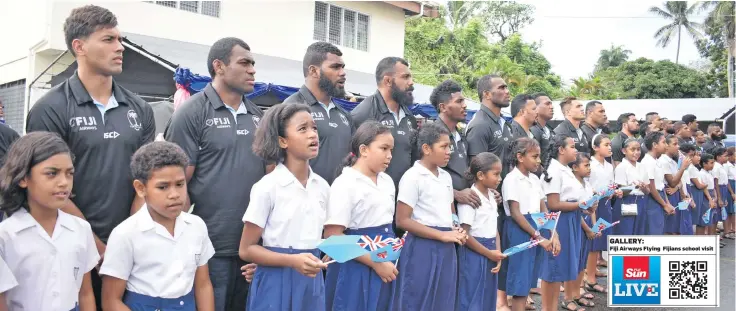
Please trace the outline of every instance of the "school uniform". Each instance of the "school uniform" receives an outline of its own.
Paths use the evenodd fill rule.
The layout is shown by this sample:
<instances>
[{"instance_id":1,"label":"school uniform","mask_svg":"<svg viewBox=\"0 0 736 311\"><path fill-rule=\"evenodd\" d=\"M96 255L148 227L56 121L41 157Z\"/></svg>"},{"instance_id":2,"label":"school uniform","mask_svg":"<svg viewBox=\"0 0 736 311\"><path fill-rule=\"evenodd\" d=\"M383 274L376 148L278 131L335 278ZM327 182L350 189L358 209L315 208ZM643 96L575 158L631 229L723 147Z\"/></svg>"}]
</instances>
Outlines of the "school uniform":
<instances>
[{"instance_id":1,"label":"school uniform","mask_svg":"<svg viewBox=\"0 0 736 311\"><path fill-rule=\"evenodd\" d=\"M713 169L712 173L714 177L718 179L718 185L715 186L719 188L721 196L721 201L725 202L727 208L731 199L730 193L728 190L728 171L726 167L722 164L716 162ZM722 221L721 208L720 204L717 209L713 212L718 214L715 222Z\"/></svg>"},{"instance_id":2,"label":"school uniform","mask_svg":"<svg viewBox=\"0 0 736 311\"><path fill-rule=\"evenodd\" d=\"M497 263L465 246L460 246L458 254L460 271L459 276L457 310L495 310L498 283L497 275L491 272ZM469 234L485 247L490 250L495 250L499 247L496 243L496 233L498 209L493 192L489 190L487 194L484 194L474 186L470 188L481 198L481 205L476 209L463 203L457 206L459 222L470 226Z\"/></svg>"},{"instance_id":3,"label":"school uniform","mask_svg":"<svg viewBox=\"0 0 736 311\"><path fill-rule=\"evenodd\" d=\"M133 311L143 311L152 308L164 311L185 310L192 311L196 310L194 291L195 271L200 267L206 265L216 252L208 236L207 228L203 220L195 215L183 212L175 220L173 236L164 226L154 221L147 206L145 204L140 210L117 226L112 232L108 242L105 255L110 259L103 261L99 274L126 280L126 292L122 301Z\"/></svg>"},{"instance_id":4,"label":"school uniform","mask_svg":"<svg viewBox=\"0 0 736 311\"><path fill-rule=\"evenodd\" d=\"M730 185L732 190L736 191L736 164L729 162L723 165L726 169L728 178L728 181ZM730 200L727 203L726 210L728 215L732 215L736 213L735 206L736 198L730 196L729 192L729 196Z\"/></svg>"},{"instance_id":5,"label":"school uniform","mask_svg":"<svg viewBox=\"0 0 736 311\"><path fill-rule=\"evenodd\" d=\"M515 201L519 203L519 210L529 224L535 227L531 214L540 212L540 204L544 197L541 180L531 172L526 177L516 167L505 177L502 188L502 192L505 214L511 215L508 201ZM539 267L535 267L538 252L534 249L518 253L503 261L499 275L499 289L504 290L509 296L527 296L531 288L536 287ZM501 243L504 250L516 245L529 241L532 237L525 231L509 216L504 223L504 231Z\"/></svg>"},{"instance_id":6,"label":"school uniform","mask_svg":"<svg viewBox=\"0 0 736 311\"><path fill-rule=\"evenodd\" d=\"M4 293L9 310L30 310L57 311L78 310L78 298L84 275L94 269L100 258L96 248L90 224L80 218L58 211L57 221L51 237L26 209L21 208L0 224L0 254L17 281L17 285ZM4 277L0 283L5 283Z\"/></svg>"},{"instance_id":7,"label":"school uniform","mask_svg":"<svg viewBox=\"0 0 736 311\"><path fill-rule=\"evenodd\" d=\"M715 217L716 212L721 209L717 207L711 209L708 200L704 197L703 204L703 208L702 212L699 216L700 220L699 225L702 226L708 226L715 225L720 219ZM707 186L707 191L709 192L710 196L717 204L715 188L715 178L713 174L713 170L707 172L704 168L700 170L702 180ZM711 216L708 223L704 222L702 218L709 209L711 210Z\"/></svg>"},{"instance_id":8,"label":"school uniform","mask_svg":"<svg viewBox=\"0 0 736 311\"><path fill-rule=\"evenodd\" d=\"M646 231L646 203L647 199L644 194L640 189L636 188L627 194L620 200L615 201L613 206L612 221L619 221L619 224L613 227L613 234L618 235L643 235ZM621 163L614 168L614 180L618 185L625 186L633 186L639 182L648 182L646 175L642 170L640 164L635 161L633 165L628 159L623 159ZM636 215L629 215L624 212L629 210Z\"/></svg>"},{"instance_id":9,"label":"school uniform","mask_svg":"<svg viewBox=\"0 0 736 311\"><path fill-rule=\"evenodd\" d=\"M350 167L344 167L340 176L336 178L331 187L325 225L338 225L346 228L344 234L349 235L367 235L373 238L377 236L383 239L395 237L392 224L395 206L395 187L393 181L389 175L382 172L378 174L376 183L362 173ZM396 282L384 283L375 271L369 267L355 260L351 260L342 264L333 263L328 266L327 276L325 285L327 290L333 288L332 300L326 300L327 310L349 310L354 311L389 310L391 305ZM333 280L331 273L335 275Z\"/></svg>"},{"instance_id":10,"label":"school uniform","mask_svg":"<svg viewBox=\"0 0 736 311\"><path fill-rule=\"evenodd\" d=\"M647 226L646 233L648 235L661 235L664 233L665 217L665 213L664 209L653 197L651 193L650 193L646 201ZM657 160L652 155L647 153L641 163L639 164L646 174L647 185L652 180L654 180L656 189L659 193L660 197L665 200L665 194L664 190L665 184L664 175L664 171Z\"/></svg>"},{"instance_id":11,"label":"school uniform","mask_svg":"<svg viewBox=\"0 0 736 311\"><path fill-rule=\"evenodd\" d=\"M581 225L579 230L581 238L580 243L580 252L578 264L578 273L579 273L586 269L587 261L589 254L592 249L593 240L589 239L585 233ZM589 198L594 194L594 190L589 182L585 181L584 182L581 186L577 192L579 196L577 201L585 200ZM581 212L582 222L584 222L589 228L593 228L592 215L587 215Z\"/></svg>"},{"instance_id":12,"label":"school uniform","mask_svg":"<svg viewBox=\"0 0 736 311\"><path fill-rule=\"evenodd\" d=\"M454 244L419 237L409 232L405 240L398 266L400 272L396 281L396 291L393 304L397 310L425 310L431 306L432 310L453 310L455 306L457 289L457 254ZM414 165L405 173L399 184L399 191L397 201L402 202L412 208L412 219L426 226L443 231L453 230L451 205L453 201L452 179L448 173L439 167L437 177L417 160Z\"/></svg>"},{"instance_id":13,"label":"school uniform","mask_svg":"<svg viewBox=\"0 0 736 311\"><path fill-rule=\"evenodd\" d=\"M572 211L563 211L560 215L556 229L561 248L557 257L548 252L543 253L543 267L541 270L541 279L547 282L562 282L576 279L579 271L579 264L578 260L581 249L581 213L579 209ZM547 172L547 176L543 175L542 178L551 177L550 182L542 181L542 187L545 195L558 194L561 202L578 202L584 195L579 192L584 192L583 187L568 166L563 165L555 159L551 159Z\"/></svg>"},{"instance_id":14,"label":"school uniform","mask_svg":"<svg viewBox=\"0 0 736 311\"><path fill-rule=\"evenodd\" d=\"M12 272L5 262L1 256L0 259L0 294L4 293L18 285L18 283L14 276Z\"/></svg>"},{"instance_id":15,"label":"school uniform","mask_svg":"<svg viewBox=\"0 0 736 311\"><path fill-rule=\"evenodd\" d=\"M604 163L599 162L594 156L591 160L591 173L588 179L593 189L600 189L609 186L614 180L614 168L612 164L604 160ZM602 218L610 223L613 223L612 201L609 197L599 199L598 206L596 212L596 218L598 219ZM591 251L607 251L608 235L611 233L610 230L606 230L601 233L601 236L593 240Z\"/></svg>"},{"instance_id":16,"label":"school uniform","mask_svg":"<svg viewBox=\"0 0 736 311\"><path fill-rule=\"evenodd\" d=\"M682 182L682 186L686 195L688 196L695 206L695 209L688 206L687 210L680 211L682 217L681 218L679 226L679 233L682 235L694 235L693 226L693 214L697 213L698 202L702 201L703 193L695 188L691 180L691 166L694 170L694 166L691 164L683 173ZM697 169L695 169L696 173Z\"/></svg>"},{"instance_id":17,"label":"school uniform","mask_svg":"<svg viewBox=\"0 0 736 311\"><path fill-rule=\"evenodd\" d=\"M665 222L664 233L680 233L680 223L682 219L682 213L679 209L675 208L675 214L665 216ZM664 173L671 175L674 177L679 169L677 161L665 154L663 154L656 160ZM665 194L670 204L674 207L676 207L681 200L680 190L679 190L670 195Z\"/></svg>"},{"instance_id":18,"label":"school uniform","mask_svg":"<svg viewBox=\"0 0 736 311\"><path fill-rule=\"evenodd\" d=\"M253 186L249 205L243 217L243 222L249 222L263 229L262 238L263 247L274 252L288 254L310 253L317 257L321 254L316 247L320 241L327 215L326 210L330 191L328 183L310 169L309 176L305 186L280 162L273 171L265 176ZM259 265L254 275L248 295L247 302L247 310L294 310L325 311L325 291L323 274L319 273L313 278L302 275L296 270L289 267L282 267Z\"/></svg>"}]
</instances>

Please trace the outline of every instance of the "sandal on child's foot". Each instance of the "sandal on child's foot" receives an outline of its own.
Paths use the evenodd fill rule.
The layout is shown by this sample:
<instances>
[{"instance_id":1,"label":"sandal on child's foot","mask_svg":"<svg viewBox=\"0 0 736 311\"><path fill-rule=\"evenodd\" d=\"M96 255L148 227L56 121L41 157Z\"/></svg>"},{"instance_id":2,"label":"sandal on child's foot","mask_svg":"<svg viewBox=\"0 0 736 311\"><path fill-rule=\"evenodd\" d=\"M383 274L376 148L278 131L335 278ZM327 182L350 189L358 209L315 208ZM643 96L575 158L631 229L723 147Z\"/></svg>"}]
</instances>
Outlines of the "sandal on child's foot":
<instances>
[{"instance_id":1,"label":"sandal on child's foot","mask_svg":"<svg viewBox=\"0 0 736 311\"><path fill-rule=\"evenodd\" d=\"M596 282L592 283L590 283L586 281L583 282L585 282L584 287L585 285L585 290L590 292L607 293L607 289Z\"/></svg>"},{"instance_id":2,"label":"sandal on child's foot","mask_svg":"<svg viewBox=\"0 0 736 311\"><path fill-rule=\"evenodd\" d=\"M590 300L594 299L595 296L592 294L588 292L583 288L580 288L580 293L579 291L580 296L586 299Z\"/></svg>"},{"instance_id":3,"label":"sandal on child's foot","mask_svg":"<svg viewBox=\"0 0 736 311\"><path fill-rule=\"evenodd\" d=\"M595 303L589 300L589 298L583 297L582 296L574 299L577 304L581 306L588 307L595 307Z\"/></svg>"},{"instance_id":4,"label":"sandal on child's foot","mask_svg":"<svg viewBox=\"0 0 736 311\"><path fill-rule=\"evenodd\" d=\"M584 311L585 309L580 307L577 303L572 300L566 301L564 299L560 301L560 303L561 307L565 310L574 311Z\"/></svg>"}]
</instances>

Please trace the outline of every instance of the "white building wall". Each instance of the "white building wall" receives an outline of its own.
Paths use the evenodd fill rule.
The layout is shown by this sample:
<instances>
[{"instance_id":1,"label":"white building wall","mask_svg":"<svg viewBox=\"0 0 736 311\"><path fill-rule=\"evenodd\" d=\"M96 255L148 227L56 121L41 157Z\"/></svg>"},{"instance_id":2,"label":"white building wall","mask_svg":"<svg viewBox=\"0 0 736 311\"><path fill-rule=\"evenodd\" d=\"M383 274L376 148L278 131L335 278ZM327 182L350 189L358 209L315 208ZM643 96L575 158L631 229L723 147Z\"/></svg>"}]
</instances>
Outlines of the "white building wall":
<instances>
[{"instance_id":1,"label":"white building wall","mask_svg":"<svg viewBox=\"0 0 736 311\"><path fill-rule=\"evenodd\" d=\"M201 44L210 45L219 38L233 36L241 38L247 42L255 53L301 61L307 46L313 42L314 14L314 2L304 1L225 1L221 3L220 17L218 18L144 2L118 2L96 1L95 4L108 8L117 16L120 31ZM382 2L328 2L370 16L369 52L366 52L341 46L346 64L351 69L368 73L374 72L377 61L387 56L403 56L404 24L404 13L402 9ZM49 43L51 48L63 50L65 46L63 35L63 23L73 8L80 6L85 2L54 2L51 9Z\"/></svg>"},{"instance_id":2,"label":"white building wall","mask_svg":"<svg viewBox=\"0 0 736 311\"><path fill-rule=\"evenodd\" d=\"M28 57L30 48L43 40L46 36L49 28L50 4L45 0L25 0L21 1L0 1L0 41L3 45L0 49L0 84L27 78L29 71L29 65Z\"/></svg>"}]
</instances>

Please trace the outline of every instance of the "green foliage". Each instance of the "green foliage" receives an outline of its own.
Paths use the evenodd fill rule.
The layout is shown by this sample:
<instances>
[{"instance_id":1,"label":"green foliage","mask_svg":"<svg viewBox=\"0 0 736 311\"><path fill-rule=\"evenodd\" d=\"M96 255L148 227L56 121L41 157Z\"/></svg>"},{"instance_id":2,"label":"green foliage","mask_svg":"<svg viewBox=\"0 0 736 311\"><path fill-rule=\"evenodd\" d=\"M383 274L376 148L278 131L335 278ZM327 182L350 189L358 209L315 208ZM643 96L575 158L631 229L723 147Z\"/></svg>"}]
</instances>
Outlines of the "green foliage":
<instances>
[{"instance_id":1,"label":"green foliage","mask_svg":"<svg viewBox=\"0 0 736 311\"><path fill-rule=\"evenodd\" d=\"M655 61L644 58L640 58L634 61L626 62L617 67L612 67L597 73L603 88L622 99L646 99L669 98L704 98L711 97L703 74L693 69L673 63L667 60Z\"/></svg>"},{"instance_id":2,"label":"green foliage","mask_svg":"<svg viewBox=\"0 0 736 311\"><path fill-rule=\"evenodd\" d=\"M615 67L620 65L628 60L629 55L632 51L624 48L623 46L615 46L612 44L610 49L605 49L600 51L600 55L594 70L595 71L603 70L610 67Z\"/></svg>"},{"instance_id":3,"label":"green foliage","mask_svg":"<svg viewBox=\"0 0 736 311\"><path fill-rule=\"evenodd\" d=\"M477 99L476 85L478 78L485 74L499 74L505 79L513 94L539 92L544 92L553 97L560 97L560 78L551 72L551 65L540 52L538 45L525 43L518 34L511 35L503 42L491 44L484 33L484 26L481 18L477 16L469 19L467 24L450 29L446 25L443 19L412 18L407 20L405 34L405 57L410 62L415 80L421 84L436 85L447 79L453 79L463 86L465 95Z\"/></svg>"},{"instance_id":4,"label":"green foliage","mask_svg":"<svg viewBox=\"0 0 736 311\"><path fill-rule=\"evenodd\" d=\"M482 12L482 19L486 27L487 33L503 42L522 28L530 24L534 21L533 16L535 10L534 6L513 1L481 1L484 5L479 8Z\"/></svg>"},{"instance_id":5,"label":"green foliage","mask_svg":"<svg viewBox=\"0 0 736 311\"><path fill-rule=\"evenodd\" d=\"M696 42L701 57L708 59L712 65L704 74L709 90L713 96L720 97L728 97L727 71L728 57L727 49L722 34L722 28L720 24L707 25L705 31L707 39L703 39Z\"/></svg>"},{"instance_id":6,"label":"green foliage","mask_svg":"<svg viewBox=\"0 0 736 311\"><path fill-rule=\"evenodd\" d=\"M679 55L681 35L683 30L687 32L693 39L697 40L703 37L698 30L702 28L701 24L691 21L690 18L700 6L698 3L694 3L689 6L687 1L669 1L664 3L663 8L655 7L650 7L649 12L657 15L669 21L670 23L660 28L654 35L657 40L657 46L663 47L667 47L672 40L676 37L677 41L677 51L675 64L679 62Z\"/></svg>"}]
</instances>

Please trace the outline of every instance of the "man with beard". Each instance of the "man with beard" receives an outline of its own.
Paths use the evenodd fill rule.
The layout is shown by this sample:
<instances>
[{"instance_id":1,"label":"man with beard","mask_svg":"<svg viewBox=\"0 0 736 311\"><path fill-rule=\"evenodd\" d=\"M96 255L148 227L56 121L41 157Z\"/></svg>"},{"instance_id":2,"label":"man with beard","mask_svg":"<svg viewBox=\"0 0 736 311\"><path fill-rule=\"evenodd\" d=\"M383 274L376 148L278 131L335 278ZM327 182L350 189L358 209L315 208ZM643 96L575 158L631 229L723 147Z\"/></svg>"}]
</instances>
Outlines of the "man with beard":
<instances>
[{"instance_id":1,"label":"man with beard","mask_svg":"<svg viewBox=\"0 0 736 311\"><path fill-rule=\"evenodd\" d=\"M469 123L466 129L466 135L468 142L468 154L471 158L483 152L490 152L504 159L506 148L513 140L513 136L510 122L508 122L501 115L501 109L510 106L510 97L508 87L504 79L497 75L487 75L480 78L477 84L478 94L481 101L481 105L480 109ZM505 166L502 171L502 178L509 171Z\"/></svg>"},{"instance_id":2,"label":"man with beard","mask_svg":"<svg viewBox=\"0 0 736 311\"><path fill-rule=\"evenodd\" d=\"M698 130L699 125L696 116L692 114L687 114L682 117L682 122L684 122L690 130L691 134L690 133L691 139L690 143L694 143L695 141L695 134Z\"/></svg>"},{"instance_id":3,"label":"man with beard","mask_svg":"<svg viewBox=\"0 0 736 311\"><path fill-rule=\"evenodd\" d=\"M305 78L305 84L295 93L286 99L283 103L288 104L300 103L309 106L314 120L317 125L319 134L319 151L318 156L310 161L310 165L315 172L331 185L336 176L338 168L342 166L342 161L350 152L350 146L352 135L355 130L350 114L331 100L335 98L342 98L345 94L344 86L346 79L345 65L342 59L342 52L332 44L325 42L315 42L308 47L303 61L303 71Z\"/></svg>"},{"instance_id":4,"label":"man with beard","mask_svg":"<svg viewBox=\"0 0 736 311\"><path fill-rule=\"evenodd\" d=\"M612 149L612 158L614 167L618 165L623 160L625 156L623 153L623 145L626 140L634 137L639 131L639 125L637 120L635 114L631 113L623 113L618 117L617 122L621 129L615 136L611 143Z\"/></svg>"},{"instance_id":5,"label":"man with beard","mask_svg":"<svg viewBox=\"0 0 736 311\"><path fill-rule=\"evenodd\" d=\"M414 161L418 159L418 150L415 145L416 139L417 120L408 108L413 102L413 82L408 62L400 57L386 57L379 62L376 69L376 80L378 88L375 94L367 97L355 108L351 112L356 129L366 120L375 120L391 128L394 139L394 145L393 156L386 172L393 180L397 190L399 181L405 172L412 166Z\"/></svg>"},{"instance_id":6,"label":"man with beard","mask_svg":"<svg viewBox=\"0 0 736 311\"><path fill-rule=\"evenodd\" d=\"M481 200L477 193L468 187L472 186L465 178L465 174L469 164L467 149L468 145L464 135L458 131L457 124L464 121L467 114L466 110L467 106L463 95L461 86L454 81L447 80L435 87L430 97L430 102L438 112L437 122L447 128L451 135L450 156L450 160L444 169L451 175L454 191L454 198L458 203L470 205L476 208L481 205Z\"/></svg>"},{"instance_id":7,"label":"man with beard","mask_svg":"<svg viewBox=\"0 0 736 311\"><path fill-rule=\"evenodd\" d=\"M537 116L534 126L532 126L531 131L534 137L539 143L541 150L541 157L543 164L549 155L549 145L554 133L554 129L547 123L552 119L554 114L552 101L545 93L538 93L533 95L534 100L537 106Z\"/></svg>"},{"instance_id":8,"label":"man with beard","mask_svg":"<svg viewBox=\"0 0 736 311\"><path fill-rule=\"evenodd\" d=\"M240 39L230 37L217 40L210 49L207 64L212 80L202 91L192 96L175 111L164 134L166 140L178 144L188 156L190 161L186 173L189 201L194 204L193 214L202 218L206 225L216 253L209 261L209 272L214 292L216 311L245 310L248 286L241 273L241 267L245 264L238 256L243 226L242 217L248 206L252 186L266 174L266 163L252 151L254 134L263 115L262 110L243 95L253 91L255 82L255 61L247 43Z\"/></svg>"},{"instance_id":9,"label":"man with beard","mask_svg":"<svg viewBox=\"0 0 736 311\"><path fill-rule=\"evenodd\" d=\"M72 196L63 211L87 220L91 226L99 254L104 260L105 244L112 230L143 204L142 198L137 196L132 185L130 169L130 159L134 152L144 144L153 141L155 134L155 122L152 108L143 100L114 81L113 77L123 71L123 51L122 38L117 26L116 16L108 10L98 6L88 5L73 9L64 24L64 36L67 47L76 60L77 70L71 77L51 89L33 105L27 117L26 132L47 131L59 134L66 142L74 155L75 176ZM92 283L98 308L101 308L101 280L95 268L92 273Z\"/></svg>"},{"instance_id":10,"label":"man with beard","mask_svg":"<svg viewBox=\"0 0 736 311\"><path fill-rule=\"evenodd\" d=\"M681 121L677 121L676 123L675 121L673 128L675 132L678 139L678 145L682 146L683 145L687 143L692 143L692 132L688 125L685 122Z\"/></svg>"},{"instance_id":11,"label":"man with beard","mask_svg":"<svg viewBox=\"0 0 736 311\"><path fill-rule=\"evenodd\" d=\"M708 126L707 131L708 135L706 137L706 141L702 146L705 152L712 154L716 148L724 148L724 144L722 141L727 138L726 134L722 130L719 124L713 123Z\"/></svg>"},{"instance_id":12,"label":"man with beard","mask_svg":"<svg viewBox=\"0 0 736 311\"><path fill-rule=\"evenodd\" d=\"M658 131L663 131L662 120L657 112L650 112L646 114L645 119L646 122L650 123L650 125ZM642 151L642 155L646 153ZM642 136L646 136L643 133Z\"/></svg>"},{"instance_id":13,"label":"man with beard","mask_svg":"<svg viewBox=\"0 0 736 311\"><path fill-rule=\"evenodd\" d=\"M522 137L535 138L531 132L531 128L537 116L536 102L527 94L520 94L515 96L511 103L511 113L513 117L512 124L511 123L513 139L524 138Z\"/></svg>"},{"instance_id":14,"label":"man with beard","mask_svg":"<svg viewBox=\"0 0 736 311\"><path fill-rule=\"evenodd\" d=\"M675 133L672 121L666 118L662 118L662 132L666 135L674 135Z\"/></svg>"},{"instance_id":15,"label":"man with beard","mask_svg":"<svg viewBox=\"0 0 736 311\"><path fill-rule=\"evenodd\" d=\"M580 152L590 153L590 140L586 138L585 134L581 128L581 124L585 118L585 113L583 108L583 104L574 97L566 97L561 103L561 109L565 117L565 121L564 121L556 127L554 131L556 135L560 135L565 137L569 137L574 140L576 149Z\"/></svg>"}]
</instances>

